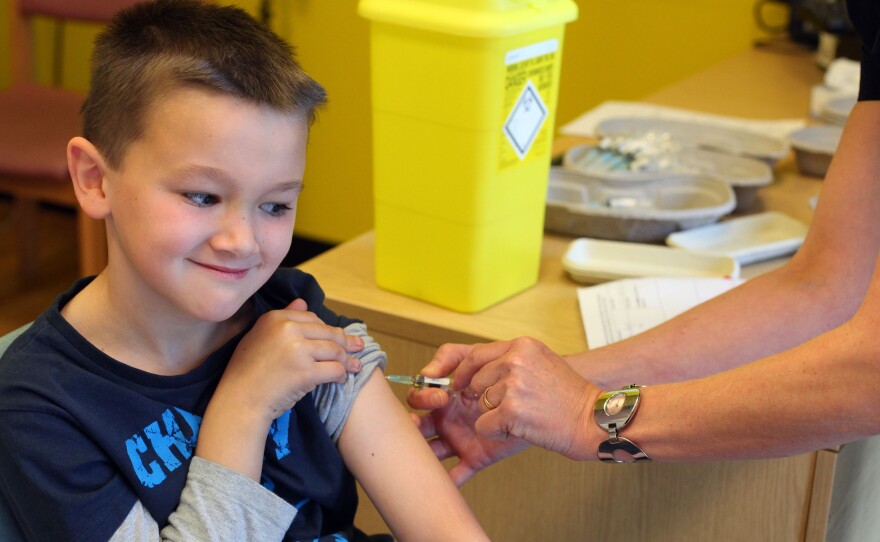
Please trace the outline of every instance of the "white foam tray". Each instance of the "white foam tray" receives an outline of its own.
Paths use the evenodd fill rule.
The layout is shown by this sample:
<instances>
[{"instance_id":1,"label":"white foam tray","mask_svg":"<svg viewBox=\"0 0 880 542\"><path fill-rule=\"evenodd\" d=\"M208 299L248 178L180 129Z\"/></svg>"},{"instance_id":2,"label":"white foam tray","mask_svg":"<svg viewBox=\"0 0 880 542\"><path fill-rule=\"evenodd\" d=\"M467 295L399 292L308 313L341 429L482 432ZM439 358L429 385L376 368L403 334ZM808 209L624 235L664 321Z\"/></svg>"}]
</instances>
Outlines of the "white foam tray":
<instances>
[{"instance_id":1,"label":"white foam tray","mask_svg":"<svg viewBox=\"0 0 880 542\"><path fill-rule=\"evenodd\" d=\"M668 245L697 253L729 256L742 265L783 256L795 252L802 244L808 229L807 225L784 214L777 212L765 212L671 234L666 241Z\"/></svg>"},{"instance_id":2,"label":"white foam tray","mask_svg":"<svg viewBox=\"0 0 880 542\"><path fill-rule=\"evenodd\" d=\"M587 283L596 283L619 279L641 277L723 277L738 278L740 270L738 262L730 257L686 251L663 246L580 238L572 242L563 258L563 267L575 281Z\"/></svg>"}]
</instances>

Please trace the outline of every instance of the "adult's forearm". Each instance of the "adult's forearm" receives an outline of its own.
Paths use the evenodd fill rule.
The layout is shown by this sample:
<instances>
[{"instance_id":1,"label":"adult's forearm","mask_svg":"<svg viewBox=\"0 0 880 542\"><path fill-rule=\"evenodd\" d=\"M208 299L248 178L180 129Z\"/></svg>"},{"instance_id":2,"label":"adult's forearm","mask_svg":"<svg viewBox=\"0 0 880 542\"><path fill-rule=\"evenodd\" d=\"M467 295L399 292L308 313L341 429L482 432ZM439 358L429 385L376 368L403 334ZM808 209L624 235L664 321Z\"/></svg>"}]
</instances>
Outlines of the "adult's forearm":
<instances>
[{"instance_id":1,"label":"adult's forearm","mask_svg":"<svg viewBox=\"0 0 880 542\"><path fill-rule=\"evenodd\" d=\"M880 247L880 230L876 227L880 198L880 190L876 189L880 172L880 155L875 149L880 137L880 102L859 102L850 117L824 182L820 201L803 247L786 266L749 282L654 329L623 342L590 352L569 356L568 360L579 373L605 388L633 383L671 382L713 374L787 349L842 324L855 313L865 295Z\"/></svg>"},{"instance_id":2,"label":"adult's forearm","mask_svg":"<svg viewBox=\"0 0 880 542\"><path fill-rule=\"evenodd\" d=\"M781 457L840 444L880 432L880 420L876 415L880 407L880 380L876 376L880 349L865 345L874 341L854 325L847 323L796 348L704 379L645 388L637 417L624 433L658 461L714 460Z\"/></svg>"},{"instance_id":3,"label":"adult's forearm","mask_svg":"<svg viewBox=\"0 0 880 542\"><path fill-rule=\"evenodd\" d=\"M700 379L644 387L637 415L623 435L639 444L655 461L713 460L780 457L840 444L880 433L880 371L880 344L875 337L880 324L880 272L878 268L863 302L853 316L841 325L795 347L744 365ZM603 436L597 437L594 431L580 442L583 453L595 448Z\"/></svg>"},{"instance_id":4,"label":"adult's forearm","mask_svg":"<svg viewBox=\"0 0 880 542\"><path fill-rule=\"evenodd\" d=\"M632 383L647 384L678 381L706 376L788 349L841 324L855 311L860 295L851 290L864 290L865 286L853 283L837 284L827 279L833 271L827 269L828 265L810 266L795 259L785 267L754 279L659 326L629 339L596 350L567 357L578 372L601 387L610 388Z\"/></svg>"}]
</instances>

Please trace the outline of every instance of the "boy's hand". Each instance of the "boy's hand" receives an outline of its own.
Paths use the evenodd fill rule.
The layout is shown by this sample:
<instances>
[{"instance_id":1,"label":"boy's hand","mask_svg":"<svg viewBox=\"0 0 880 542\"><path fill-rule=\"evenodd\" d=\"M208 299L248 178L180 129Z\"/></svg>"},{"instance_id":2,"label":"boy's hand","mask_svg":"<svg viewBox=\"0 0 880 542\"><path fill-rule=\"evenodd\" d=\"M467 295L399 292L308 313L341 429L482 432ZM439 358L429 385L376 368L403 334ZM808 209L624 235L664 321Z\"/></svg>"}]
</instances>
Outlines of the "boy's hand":
<instances>
[{"instance_id":1,"label":"boy's hand","mask_svg":"<svg viewBox=\"0 0 880 542\"><path fill-rule=\"evenodd\" d=\"M324 324L315 314L308 312L304 301L296 300L284 309L271 311L261 316L238 345L208 405L199 433L196 455L241 473L258 481L261 473L263 451L271 422L289 409L319 384L344 381L347 371L360 371L360 362L347 353L362 350L364 344L361 338L344 334L342 329Z\"/></svg>"},{"instance_id":2,"label":"boy's hand","mask_svg":"<svg viewBox=\"0 0 880 542\"><path fill-rule=\"evenodd\" d=\"M331 382L344 382L347 372L360 371L360 361L348 354L363 349L363 340L358 337L346 335L342 329L324 324L314 313L307 312L305 302L298 298L284 309L271 311L261 316L239 344L228 365L217 391L230 395L240 407L268 423L295 405L301 398L320 384Z\"/></svg>"}]
</instances>

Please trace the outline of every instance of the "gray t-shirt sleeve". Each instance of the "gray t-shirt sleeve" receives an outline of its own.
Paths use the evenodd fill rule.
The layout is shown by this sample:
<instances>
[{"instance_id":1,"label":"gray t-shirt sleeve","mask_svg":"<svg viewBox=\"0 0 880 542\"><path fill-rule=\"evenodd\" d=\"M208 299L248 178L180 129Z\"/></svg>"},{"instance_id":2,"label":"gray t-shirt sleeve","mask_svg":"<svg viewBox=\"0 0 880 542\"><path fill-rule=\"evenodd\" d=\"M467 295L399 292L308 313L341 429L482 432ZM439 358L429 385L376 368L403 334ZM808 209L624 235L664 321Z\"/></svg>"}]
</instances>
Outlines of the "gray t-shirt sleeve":
<instances>
[{"instance_id":1,"label":"gray t-shirt sleeve","mask_svg":"<svg viewBox=\"0 0 880 542\"><path fill-rule=\"evenodd\" d=\"M340 384L334 383L320 385L312 393L320 417L334 442L338 440L356 397L362 387L377 368L384 370L387 359L386 355L372 337L368 335L366 325L362 323L353 323L345 328L346 333L364 338L365 345L362 351L352 354L362 362L362 370L355 374L348 374L346 381Z\"/></svg>"},{"instance_id":2,"label":"gray t-shirt sleeve","mask_svg":"<svg viewBox=\"0 0 880 542\"><path fill-rule=\"evenodd\" d=\"M174 541L282 540L296 514L294 507L256 482L230 469L196 456L192 460L178 507L169 517L169 523L160 533L158 525L143 505L138 501L110 540L111 542Z\"/></svg>"}]
</instances>

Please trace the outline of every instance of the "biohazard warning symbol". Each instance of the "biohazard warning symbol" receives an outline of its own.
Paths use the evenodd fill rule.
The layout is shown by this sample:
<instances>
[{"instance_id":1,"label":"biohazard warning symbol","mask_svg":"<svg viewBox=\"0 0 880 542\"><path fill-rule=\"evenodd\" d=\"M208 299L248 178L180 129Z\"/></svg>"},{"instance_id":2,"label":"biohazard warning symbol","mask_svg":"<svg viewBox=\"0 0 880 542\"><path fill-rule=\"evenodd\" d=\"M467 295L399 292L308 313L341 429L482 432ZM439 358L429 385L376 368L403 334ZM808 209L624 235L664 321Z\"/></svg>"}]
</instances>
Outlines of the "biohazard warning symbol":
<instances>
[{"instance_id":1,"label":"biohazard warning symbol","mask_svg":"<svg viewBox=\"0 0 880 542\"><path fill-rule=\"evenodd\" d=\"M528 153L548 114L548 109L532 81L528 80L507 119L503 126L504 134L516 152L520 159L524 159Z\"/></svg>"}]
</instances>

